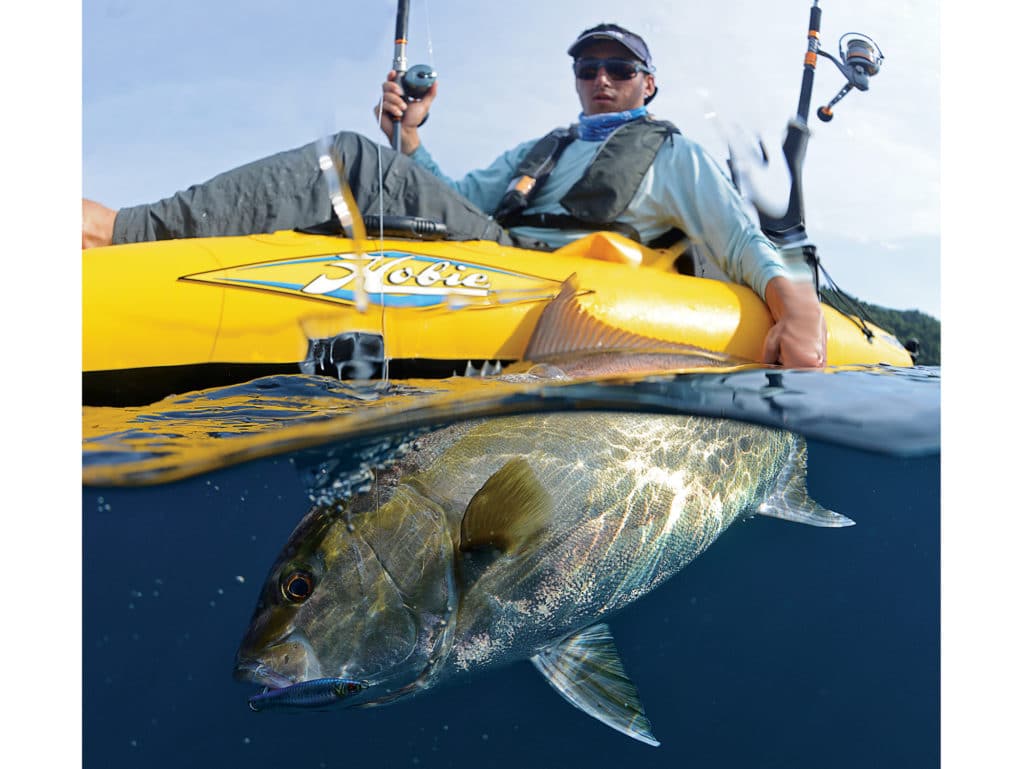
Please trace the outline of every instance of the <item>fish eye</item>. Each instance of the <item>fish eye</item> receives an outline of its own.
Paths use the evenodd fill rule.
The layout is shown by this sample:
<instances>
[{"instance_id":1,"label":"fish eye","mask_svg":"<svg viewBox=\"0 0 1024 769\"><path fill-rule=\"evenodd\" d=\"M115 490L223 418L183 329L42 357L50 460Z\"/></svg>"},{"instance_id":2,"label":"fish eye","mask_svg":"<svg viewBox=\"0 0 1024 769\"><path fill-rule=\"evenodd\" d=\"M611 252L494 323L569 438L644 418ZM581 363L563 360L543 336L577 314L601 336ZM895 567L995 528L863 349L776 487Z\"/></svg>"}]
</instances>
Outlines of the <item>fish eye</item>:
<instances>
[{"instance_id":1,"label":"fish eye","mask_svg":"<svg viewBox=\"0 0 1024 769\"><path fill-rule=\"evenodd\" d=\"M296 570L283 577L281 581L281 590L284 597L289 601L295 603L300 603L309 598L313 591L314 585L314 580L312 575L306 571Z\"/></svg>"}]
</instances>

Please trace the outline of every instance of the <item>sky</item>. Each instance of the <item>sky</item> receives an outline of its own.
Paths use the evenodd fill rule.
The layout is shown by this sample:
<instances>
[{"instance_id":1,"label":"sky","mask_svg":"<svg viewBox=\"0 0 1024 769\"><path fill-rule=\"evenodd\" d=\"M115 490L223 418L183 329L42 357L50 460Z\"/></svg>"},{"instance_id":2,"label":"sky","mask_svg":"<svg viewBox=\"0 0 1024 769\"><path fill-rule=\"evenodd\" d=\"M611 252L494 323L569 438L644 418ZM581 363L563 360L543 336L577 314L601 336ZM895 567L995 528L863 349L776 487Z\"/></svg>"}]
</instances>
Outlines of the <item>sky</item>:
<instances>
[{"instance_id":1,"label":"sky","mask_svg":"<svg viewBox=\"0 0 1024 769\"><path fill-rule=\"evenodd\" d=\"M381 139L371 110L393 57L395 0L283 2L279 0L85 0L82 6L82 195L115 207L154 201L238 165L345 128ZM461 0L411 0L409 63L428 63L439 73L439 95L422 139L446 173L454 178L486 165L506 149L576 120L579 110L566 49L583 27L612 20L643 35L653 52L660 92L649 109L704 145L720 164L728 157L725 136L762 137L772 154L769 192L784 199L789 187L780 150L786 123L796 113L811 2L804 0L734 0L728 3L600 0L555 3L532 0L499 4ZM873 303L939 315L939 26L933 3L920 0L822 2L821 48L837 56L842 34L857 31L875 38L886 58L867 92L853 92L840 102L829 125L813 117L804 175L807 228L827 270L844 290ZM836 94L845 81L835 66L820 57L812 103L815 109Z\"/></svg>"},{"instance_id":2,"label":"sky","mask_svg":"<svg viewBox=\"0 0 1024 769\"><path fill-rule=\"evenodd\" d=\"M71 765L81 740L80 583L81 577L80 208L82 194L115 206L151 201L235 165L342 128L374 134L371 109L392 56L394 1L195 0L49 0L7 8L0 62L4 76L4 177L0 197L5 282L0 314L4 335L4 502L0 534L9 581L22 591L0 640L2 658L25 661L7 668L5 682L18 701L0 751L4 763ZM1021 219L1017 182L1023 174L1014 82L1020 63L1014 34L1024 26L1020 4L823 0L822 46L832 53L847 30L876 38L887 58L868 92L848 95L829 125L814 122L805 171L808 228L829 271L845 289L877 303L939 314L939 237L942 271L942 606L943 764L950 767L1003 766L1019 751L1019 692L1024 686L1019 625L1020 541L1018 436L1024 432L1014 376L1019 285L1024 283L1015 226ZM726 121L779 140L797 105L809 0L717 3L661 0L491 3L413 0L411 60L436 66L443 88L423 136L449 176L489 163L502 149L575 119L577 109L564 50L580 29L614 19L644 35L653 49L661 91L651 108L724 159L722 138L704 114L711 107ZM842 85L834 67L820 62L813 104L826 102Z\"/></svg>"}]
</instances>

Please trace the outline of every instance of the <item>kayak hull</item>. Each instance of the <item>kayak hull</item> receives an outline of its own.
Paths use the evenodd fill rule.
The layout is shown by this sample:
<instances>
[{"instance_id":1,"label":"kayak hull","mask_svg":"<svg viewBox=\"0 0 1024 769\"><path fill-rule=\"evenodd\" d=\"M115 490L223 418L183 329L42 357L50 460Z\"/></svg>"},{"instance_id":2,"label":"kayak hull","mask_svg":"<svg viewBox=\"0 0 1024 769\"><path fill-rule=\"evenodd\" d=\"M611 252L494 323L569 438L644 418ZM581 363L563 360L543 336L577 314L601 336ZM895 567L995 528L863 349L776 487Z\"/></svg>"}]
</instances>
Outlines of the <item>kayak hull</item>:
<instances>
[{"instance_id":1,"label":"kayak hull","mask_svg":"<svg viewBox=\"0 0 1024 769\"><path fill-rule=\"evenodd\" d=\"M578 278L580 306L605 323L659 341L688 344L756 361L772 319L765 305L752 290L737 284L678 274L672 267L675 253L643 248L613 233L597 233L553 253L482 242L389 240L358 243L342 238L283 231L264 235L163 241L92 249L83 252L83 373L94 374L204 366L298 367L310 357L317 343L351 334L380 337L388 361L521 360L540 313L572 274ZM895 338L877 327L869 339L853 320L825 306L828 330L828 360L831 365L870 364L912 365L909 354Z\"/></svg>"}]
</instances>

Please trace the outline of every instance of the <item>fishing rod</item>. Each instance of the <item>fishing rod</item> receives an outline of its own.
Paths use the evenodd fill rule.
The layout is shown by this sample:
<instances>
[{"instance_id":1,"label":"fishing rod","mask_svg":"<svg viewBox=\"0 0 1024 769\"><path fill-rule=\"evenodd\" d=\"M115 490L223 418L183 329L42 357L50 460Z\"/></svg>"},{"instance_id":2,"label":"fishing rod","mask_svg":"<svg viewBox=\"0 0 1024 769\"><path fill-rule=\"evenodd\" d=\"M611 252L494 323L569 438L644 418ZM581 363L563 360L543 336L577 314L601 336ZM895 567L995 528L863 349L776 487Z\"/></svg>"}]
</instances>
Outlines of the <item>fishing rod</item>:
<instances>
[{"instance_id":1,"label":"fishing rod","mask_svg":"<svg viewBox=\"0 0 1024 769\"><path fill-rule=\"evenodd\" d=\"M859 33L846 33L840 38L839 59L819 48L821 13L818 0L814 0L810 13L807 50L805 56L796 118L789 122L783 146L783 153L791 178L790 196L785 214L774 218L755 202L762 229L771 240L781 247L794 246L806 239L802 182L802 168L810 133L807 123L818 55L833 62L847 81L836 96L826 105L819 108L816 113L821 121L828 122L834 118L832 108L853 89L868 91L870 78L877 74L884 58L878 45L869 36Z\"/></svg>"},{"instance_id":2,"label":"fishing rod","mask_svg":"<svg viewBox=\"0 0 1024 769\"><path fill-rule=\"evenodd\" d=\"M366 238L367 231L376 229L382 239L385 235L412 236L425 240L434 240L446 237L447 229L444 223L420 217L399 215L369 214L363 216L357 208L354 196L346 181L341 160L327 138L323 137L317 143L319 166L326 180L333 215L337 223L332 220L299 230L313 234L339 234L354 241L358 253L366 252L360 245ZM406 54L409 20L410 0L398 0L396 18L394 59L392 66L403 89L403 97L407 100L423 98L435 82L437 74L429 65L408 66ZM392 146L396 151L401 151L401 119L393 119Z\"/></svg>"},{"instance_id":3,"label":"fishing rod","mask_svg":"<svg viewBox=\"0 0 1024 769\"><path fill-rule=\"evenodd\" d=\"M437 78L437 73L428 65L415 65L409 68L406 53L408 38L410 0L398 0L396 15L395 44L392 68L396 73L396 79L403 88L403 96L406 100L423 98ZM401 153L401 118L393 118L393 130L391 140L392 147Z\"/></svg>"},{"instance_id":4,"label":"fishing rod","mask_svg":"<svg viewBox=\"0 0 1024 769\"><path fill-rule=\"evenodd\" d=\"M816 294L822 296L818 273L823 273L829 287L845 308L836 307L853 319L854 314L862 332L869 340L874 336L865 319L870 322L870 317L857 301L841 290L821 265L816 246L808 240L805 223L802 172L809 135L808 118L818 56L822 56L836 65L846 82L835 97L817 110L817 117L824 122L830 122L834 116L832 108L853 89L868 91L870 78L877 74L884 57L878 44L868 36L860 33L846 33L840 37L838 59L820 48L821 11L818 0L814 0L810 12L806 50L796 116L788 124L783 146L783 154L791 179L790 193L786 210L781 216L772 216L755 198L753 202L758 214L761 229L781 250L799 250L813 272ZM768 158L761 144L762 158L766 164Z\"/></svg>"}]
</instances>

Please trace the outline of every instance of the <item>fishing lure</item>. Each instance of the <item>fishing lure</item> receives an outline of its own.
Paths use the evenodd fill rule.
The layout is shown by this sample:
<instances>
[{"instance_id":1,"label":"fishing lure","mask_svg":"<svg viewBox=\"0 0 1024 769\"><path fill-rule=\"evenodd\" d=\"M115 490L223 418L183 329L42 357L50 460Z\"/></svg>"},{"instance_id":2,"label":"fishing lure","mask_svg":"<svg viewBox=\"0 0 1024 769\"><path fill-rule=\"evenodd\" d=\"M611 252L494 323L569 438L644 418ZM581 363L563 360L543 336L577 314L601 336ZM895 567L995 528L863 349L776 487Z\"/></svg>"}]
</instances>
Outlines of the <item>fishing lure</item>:
<instances>
[{"instance_id":1,"label":"fishing lure","mask_svg":"<svg viewBox=\"0 0 1024 769\"><path fill-rule=\"evenodd\" d=\"M267 690L248 699L249 708L257 712L262 710L293 707L306 708L325 707L343 699L357 694L370 686L367 682L344 678L323 678L298 683L282 688Z\"/></svg>"}]
</instances>

